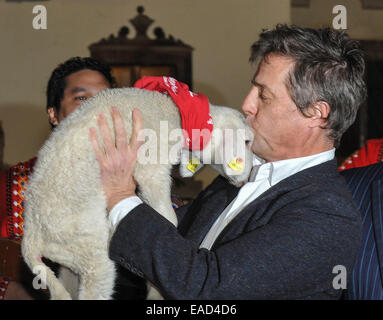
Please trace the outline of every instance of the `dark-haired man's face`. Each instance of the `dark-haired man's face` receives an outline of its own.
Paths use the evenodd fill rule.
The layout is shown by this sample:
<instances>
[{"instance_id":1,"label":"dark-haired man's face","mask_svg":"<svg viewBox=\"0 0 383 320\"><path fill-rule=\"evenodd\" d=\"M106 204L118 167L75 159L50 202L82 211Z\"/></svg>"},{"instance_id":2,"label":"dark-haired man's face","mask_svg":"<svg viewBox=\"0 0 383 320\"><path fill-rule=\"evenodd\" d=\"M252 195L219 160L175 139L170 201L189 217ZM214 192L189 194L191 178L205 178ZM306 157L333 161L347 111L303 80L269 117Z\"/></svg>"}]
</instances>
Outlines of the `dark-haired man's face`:
<instances>
[{"instance_id":1,"label":"dark-haired man's face","mask_svg":"<svg viewBox=\"0 0 383 320\"><path fill-rule=\"evenodd\" d=\"M53 107L48 109L49 120L51 124L55 126L72 112L83 102L106 88L110 88L110 84L100 72L88 69L84 69L77 72L73 73L66 77L66 87L64 91L63 99L61 101L61 106L58 112L56 108Z\"/></svg>"}]
</instances>

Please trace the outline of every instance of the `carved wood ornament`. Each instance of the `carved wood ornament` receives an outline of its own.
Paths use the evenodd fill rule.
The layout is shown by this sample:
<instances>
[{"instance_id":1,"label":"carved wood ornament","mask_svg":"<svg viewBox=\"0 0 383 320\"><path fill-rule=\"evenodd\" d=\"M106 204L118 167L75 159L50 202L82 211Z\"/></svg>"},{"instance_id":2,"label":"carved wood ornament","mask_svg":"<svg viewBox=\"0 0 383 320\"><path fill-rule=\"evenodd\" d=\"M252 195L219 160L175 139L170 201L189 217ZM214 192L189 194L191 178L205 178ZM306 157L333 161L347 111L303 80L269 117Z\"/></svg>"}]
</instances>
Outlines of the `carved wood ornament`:
<instances>
[{"instance_id":1,"label":"carved wood ornament","mask_svg":"<svg viewBox=\"0 0 383 320\"><path fill-rule=\"evenodd\" d=\"M157 27L153 29L154 39L148 37L147 31L154 21L154 20L144 14L144 8L140 5L137 9L137 14L134 18L129 20L135 29L135 37L129 37L130 33L130 29L126 26L121 27L116 36L112 33L107 39L103 38L99 42L91 44L89 48L92 57L102 61L111 66L113 74L116 79L118 86L132 86L136 80L145 75L159 76L164 75L171 76L182 82L187 83L192 89L192 47L174 38L171 34L167 37L161 27Z\"/></svg>"}]
</instances>

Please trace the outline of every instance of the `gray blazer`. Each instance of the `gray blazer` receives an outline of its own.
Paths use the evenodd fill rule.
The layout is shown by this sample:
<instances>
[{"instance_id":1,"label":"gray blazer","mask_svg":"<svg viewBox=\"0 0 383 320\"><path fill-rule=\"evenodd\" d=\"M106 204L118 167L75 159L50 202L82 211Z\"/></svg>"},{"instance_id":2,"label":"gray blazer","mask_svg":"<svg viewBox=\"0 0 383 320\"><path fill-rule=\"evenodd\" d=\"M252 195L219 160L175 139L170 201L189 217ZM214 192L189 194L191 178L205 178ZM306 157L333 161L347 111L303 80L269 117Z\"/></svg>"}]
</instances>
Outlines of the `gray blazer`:
<instances>
[{"instance_id":1,"label":"gray blazer","mask_svg":"<svg viewBox=\"0 0 383 320\"><path fill-rule=\"evenodd\" d=\"M360 242L361 220L343 177L338 174L335 159L300 172L283 180L264 193L238 214L219 236L211 250L199 249L199 245L219 215L238 193L237 189L220 176L191 203L179 209L178 214L180 223L177 229L145 203L130 212L119 224L110 243L110 258L136 274L145 278L158 287L165 298L170 299L338 299L342 292L333 288L333 266L342 265L351 271Z\"/></svg>"}]
</instances>

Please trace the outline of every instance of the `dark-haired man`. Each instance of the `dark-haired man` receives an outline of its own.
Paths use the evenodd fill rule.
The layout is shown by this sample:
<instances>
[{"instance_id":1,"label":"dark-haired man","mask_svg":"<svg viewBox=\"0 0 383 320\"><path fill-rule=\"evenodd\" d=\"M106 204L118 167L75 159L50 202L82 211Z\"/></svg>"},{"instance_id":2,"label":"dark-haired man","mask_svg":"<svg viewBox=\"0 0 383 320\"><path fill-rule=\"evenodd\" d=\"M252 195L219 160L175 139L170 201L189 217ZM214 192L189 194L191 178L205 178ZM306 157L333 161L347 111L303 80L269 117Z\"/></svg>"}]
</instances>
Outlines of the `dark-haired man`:
<instances>
[{"instance_id":1,"label":"dark-haired man","mask_svg":"<svg viewBox=\"0 0 383 320\"><path fill-rule=\"evenodd\" d=\"M46 106L50 124L53 128L76 109L83 101L103 90L114 86L115 83L108 66L92 58L74 57L57 66L50 76L46 92L47 100ZM23 235L24 192L28 181L28 175L32 172L36 157L28 161L20 163L5 171L0 172L0 239L4 238L0 246L0 250L5 250L10 246L4 239L20 241ZM121 299L129 298L134 299L144 298L146 293L145 285L139 278L120 268L115 298ZM11 299L28 299L33 292L28 293L25 289L31 287L31 282L24 286L16 282L2 278L0 273L0 298ZM66 275L68 270L64 270Z\"/></svg>"},{"instance_id":2,"label":"dark-haired man","mask_svg":"<svg viewBox=\"0 0 383 320\"><path fill-rule=\"evenodd\" d=\"M47 101L46 106L49 122L53 129L61 121L78 107L81 102L94 95L104 89L114 86L114 80L110 72L110 68L106 65L94 59L87 57L86 58L74 57L57 66L52 73L48 82L46 93ZM22 162L12 167L7 171L2 171L0 185L1 190L0 195L2 201L0 201L0 237L18 240L22 237L22 212L18 212L15 218L15 208L7 206L18 201L17 209L23 210L21 203L23 199L23 192L27 183L28 174L32 169L36 159L35 157L25 162ZM20 190L12 190L8 187L14 185L20 185ZM16 200L13 196L15 191L19 196ZM7 181L12 178L17 182Z\"/></svg>"},{"instance_id":3,"label":"dark-haired man","mask_svg":"<svg viewBox=\"0 0 383 320\"><path fill-rule=\"evenodd\" d=\"M343 178L338 175L334 153L342 135L354 120L359 106L365 98L366 92L363 80L364 62L357 43L341 32L329 29L318 30L278 25L275 29L263 31L259 40L253 45L251 60L260 62L252 81L252 88L243 103L242 108L256 136L251 148L255 155L253 171L248 183L238 189L219 177L189 205L178 210L179 225L177 229L146 204L140 203L135 195L136 186L132 174L140 144L136 138L143 125L140 112L133 113L134 133L130 144L126 140L119 113L112 112L117 144L111 138L105 121L100 116L99 125L106 152L102 151L93 133L91 137L100 166L104 189L108 195L109 219L117 225L110 246L110 258L153 283L165 298L174 299L338 299L342 292L333 284L335 267L341 265L351 271L360 241L360 217ZM122 163L131 163L131 168L126 169Z\"/></svg>"},{"instance_id":4,"label":"dark-haired man","mask_svg":"<svg viewBox=\"0 0 383 320\"><path fill-rule=\"evenodd\" d=\"M110 72L110 68L106 65L92 58L83 58L75 57L61 64L53 71L48 83L46 94L47 94L47 112L49 116L49 121L54 128L57 124L72 112L85 100L91 97L100 91L114 86L115 82Z\"/></svg>"}]
</instances>

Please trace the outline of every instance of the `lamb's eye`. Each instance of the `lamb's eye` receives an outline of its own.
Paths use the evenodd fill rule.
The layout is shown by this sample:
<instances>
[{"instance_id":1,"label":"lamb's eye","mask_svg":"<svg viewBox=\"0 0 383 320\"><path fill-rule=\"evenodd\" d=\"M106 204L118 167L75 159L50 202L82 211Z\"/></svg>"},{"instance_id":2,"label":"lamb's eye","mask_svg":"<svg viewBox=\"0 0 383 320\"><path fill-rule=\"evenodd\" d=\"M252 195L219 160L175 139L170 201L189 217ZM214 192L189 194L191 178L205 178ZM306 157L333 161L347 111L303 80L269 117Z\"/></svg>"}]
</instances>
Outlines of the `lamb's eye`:
<instances>
[{"instance_id":1,"label":"lamb's eye","mask_svg":"<svg viewBox=\"0 0 383 320\"><path fill-rule=\"evenodd\" d=\"M251 141L252 140L245 140L245 144L248 145Z\"/></svg>"}]
</instances>

